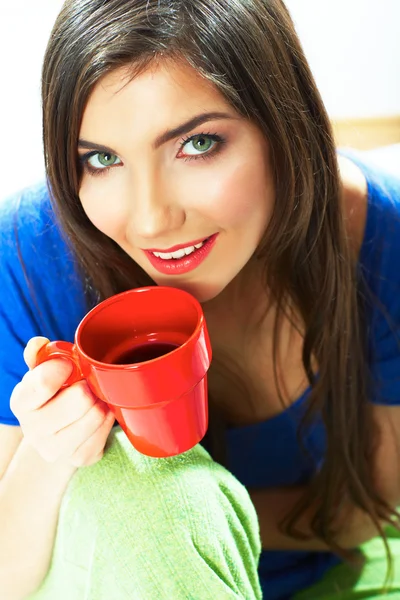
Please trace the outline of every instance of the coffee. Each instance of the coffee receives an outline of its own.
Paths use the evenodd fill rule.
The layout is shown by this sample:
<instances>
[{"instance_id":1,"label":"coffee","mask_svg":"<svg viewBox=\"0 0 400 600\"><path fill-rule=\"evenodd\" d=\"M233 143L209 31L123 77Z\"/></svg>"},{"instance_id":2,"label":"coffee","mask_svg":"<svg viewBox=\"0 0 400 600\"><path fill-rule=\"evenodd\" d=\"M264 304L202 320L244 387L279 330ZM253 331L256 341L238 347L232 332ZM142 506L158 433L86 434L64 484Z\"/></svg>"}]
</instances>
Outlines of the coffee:
<instances>
[{"instance_id":1,"label":"coffee","mask_svg":"<svg viewBox=\"0 0 400 600\"><path fill-rule=\"evenodd\" d=\"M116 357L111 360L112 364L119 364L119 365L140 363L158 358L174 350L179 346L176 344L163 342L151 341L134 347L124 351Z\"/></svg>"}]
</instances>

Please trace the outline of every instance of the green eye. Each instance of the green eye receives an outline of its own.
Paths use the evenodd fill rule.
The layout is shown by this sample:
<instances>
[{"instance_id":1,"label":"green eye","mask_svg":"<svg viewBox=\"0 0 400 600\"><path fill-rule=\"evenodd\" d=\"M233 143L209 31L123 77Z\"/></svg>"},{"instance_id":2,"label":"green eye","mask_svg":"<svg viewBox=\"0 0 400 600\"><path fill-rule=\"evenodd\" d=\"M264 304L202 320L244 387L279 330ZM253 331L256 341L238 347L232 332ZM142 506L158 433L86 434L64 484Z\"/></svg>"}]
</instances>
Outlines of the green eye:
<instances>
[{"instance_id":1,"label":"green eye","mask_svg":"<svg viewBox=\"0 0 400 600\"><path fill-rule=\"evenodd\" d=\"M111 166L116 162L117 158L115 155L103 153L99 153L99 162L104 166Z\"/></svg>"},{"instance_id":2,"label":"green eye","mask_svg":"<svg viewBox=\"0 0 400 600\"><path fill-rule=\"evenodd\" d=\"M185 145L185 154L191 155L195 155L199 153L205 153L209 151L217 142L209 136L203 135L198 135L189 140Z\"/></svg>"},{"instance_id":3,"label":"green eye","mask_svg":"<svg viewBox=\"0 0 400 600\"><path fill-rule=\"evenodd\" d=\"M108 153L97 153L88 158L88 162L93 169L100 169L115 166L113 165L118 164L122 161L115 155Z\"/></svg>"}]
</instances>

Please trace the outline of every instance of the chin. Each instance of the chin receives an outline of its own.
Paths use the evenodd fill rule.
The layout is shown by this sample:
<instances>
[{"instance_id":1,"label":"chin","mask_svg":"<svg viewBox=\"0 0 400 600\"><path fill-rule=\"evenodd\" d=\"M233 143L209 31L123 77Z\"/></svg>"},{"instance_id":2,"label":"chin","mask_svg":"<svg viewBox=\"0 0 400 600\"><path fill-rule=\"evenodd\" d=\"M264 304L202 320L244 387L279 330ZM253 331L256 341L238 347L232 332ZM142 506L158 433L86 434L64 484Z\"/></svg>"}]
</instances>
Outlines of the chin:
<instances>
[{"instance_id":1,"label":"chin","mask_svg":"<svg viewBox=\"0 0 400 600\"><path fill-rule=\"evenodd\" d=\"M172 287L188 292L201 303L205 303L210 301L217 297L223 290L225 286L220 283L217 285L213 282L190 281L179 278L175 280L171 277L165 278L152 276L154 280L159 286Z\"/></svg>"}]
</instances>

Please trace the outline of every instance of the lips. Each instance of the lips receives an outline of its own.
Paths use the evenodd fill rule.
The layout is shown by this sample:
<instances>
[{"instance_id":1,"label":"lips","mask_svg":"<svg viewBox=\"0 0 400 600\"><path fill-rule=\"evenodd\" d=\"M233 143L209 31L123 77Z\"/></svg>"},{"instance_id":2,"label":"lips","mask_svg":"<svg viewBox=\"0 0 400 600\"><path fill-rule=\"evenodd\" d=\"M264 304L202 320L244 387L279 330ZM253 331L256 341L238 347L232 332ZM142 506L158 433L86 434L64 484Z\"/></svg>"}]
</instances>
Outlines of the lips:
<instances>
[{"instance_id":1,"label":"lips","mask_svg":"<svg viewBox=\"0 0 400 600\"><path fill-rule=\"evenodd\" d=\"M208 238L197 240L189 244L175 246L167 250L163 249L143 250L151 265L162 274L175 275L179 275L187 273L199 267L208 256L215 245L219 234L215 234ZM158 254L165 255L198 245L204 242L200 248L196 248L193 252L180 258L162 258L154 254L155 251Z\"/></svg>"},{"instance_id":2,"label":"lips","mask_svg":"<svg viewBox=\"0 0 400 600\"><path fill-rule=\"evenodd\" d=\"M199 239L186 244L177 245L172 247L168 249L162 249L150 248L145 251L151 252L164 253L171 253L191 246L195 246L203 242L207 239L210 239L208 238L201 238Z\"/></svg>"}]
</instances>

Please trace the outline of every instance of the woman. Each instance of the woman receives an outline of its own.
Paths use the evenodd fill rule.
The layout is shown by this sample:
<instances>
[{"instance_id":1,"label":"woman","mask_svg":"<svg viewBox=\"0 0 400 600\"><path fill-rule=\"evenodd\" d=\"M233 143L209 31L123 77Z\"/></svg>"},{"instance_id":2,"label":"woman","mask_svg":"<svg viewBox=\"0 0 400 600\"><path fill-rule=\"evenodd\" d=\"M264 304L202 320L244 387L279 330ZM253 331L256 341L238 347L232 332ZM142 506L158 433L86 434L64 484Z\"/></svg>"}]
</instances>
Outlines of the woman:
<instances>
[{"instance_id":1,"label":"woman","mask_svg":"<svg viewBox=\"0 0 400 600\"><path fill-rule=\"evenodd\" d=\"M392 258L399 249L400 182L376 172L356 156L337 155L329 121L285 6L278 0L108 0L67 0L57 20L45 54L42 91L47 184L2 204L2 244L1 353L1 514L8 516L1 528L1 579L5 597L70 598L253 598L285 598L374 597L385 584L384 546L380 547L371 582L368 569L378 539L396 553L396 532L386 526L397 523L400 497L399 468L399 276ZM186 456L155 462L133 452L119 431L110 433L114 418L82 382L60 391L72 367L59 359L35 367L37 350L49 339L72 340L79 321L96 302L126 289L151 284L185 288L202 302L215 356L209 374L211 423L204 441ZM212 239L215 246L198 261L189 258ZM392 591L400 594L398 579L392 579Z\"/></svg>"}]
</instances>

